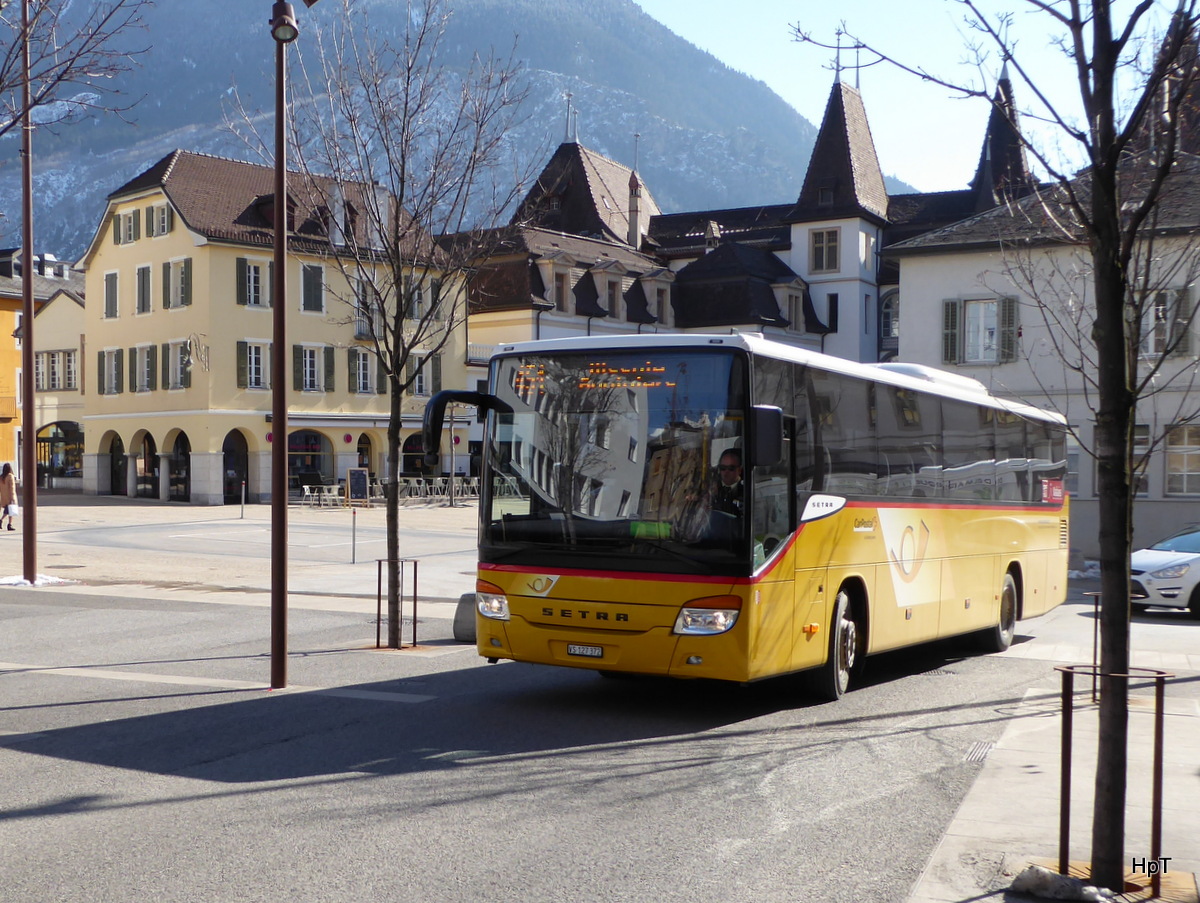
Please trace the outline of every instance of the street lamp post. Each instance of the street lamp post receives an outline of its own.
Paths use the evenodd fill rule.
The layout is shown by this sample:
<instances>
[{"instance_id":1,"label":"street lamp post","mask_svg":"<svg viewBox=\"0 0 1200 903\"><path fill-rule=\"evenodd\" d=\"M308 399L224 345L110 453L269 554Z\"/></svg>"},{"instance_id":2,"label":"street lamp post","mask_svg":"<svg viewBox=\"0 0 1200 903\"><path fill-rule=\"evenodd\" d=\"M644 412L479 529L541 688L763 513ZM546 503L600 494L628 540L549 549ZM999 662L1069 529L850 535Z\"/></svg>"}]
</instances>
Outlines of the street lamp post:
<instances>
[{"instance_id":1,"label":"street lamp post","mask_svg":"<svg viewBox=\"0 0 1200 903\"><path fill-rule=\"evenodd\" d=\"M22 420L20 457L22 482L23 526L23 567L25 580L32 585L37 582L37 528L36 415L34 407L34 290L35 258L33 226L32 138L30 51L30 29L29 0L23 0L22 7L22 187L23 243L22 266L22 365L23 373L21 399Z\"/></svg>"},{"instance_id":2,"label":"street lamp post","mask_svg":"<svg viewBox=\"0 0 1200 903\"><path fill-rule=\"evenodd\" d=\"M271 377L272 382L271 525L271 688L276 689L287 686L287 641L288 445L287 401L285 360L287 303L286 298L287 198L286 150L286 46L298 37L299 32L292 3L275 0L270 23L271 34L276 43L275 146L274 177L274 245L272 298L273 314ZM303 0L310 9L318 0Z\"/></svg>"}]
</instances>

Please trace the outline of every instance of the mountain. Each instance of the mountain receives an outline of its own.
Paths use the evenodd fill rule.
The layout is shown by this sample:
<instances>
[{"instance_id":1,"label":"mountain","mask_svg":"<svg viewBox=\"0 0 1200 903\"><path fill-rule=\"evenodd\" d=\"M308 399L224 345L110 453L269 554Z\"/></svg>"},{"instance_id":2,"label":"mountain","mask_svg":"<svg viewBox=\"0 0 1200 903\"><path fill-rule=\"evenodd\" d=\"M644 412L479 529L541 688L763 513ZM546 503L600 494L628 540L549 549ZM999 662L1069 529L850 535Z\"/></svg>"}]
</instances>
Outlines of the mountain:
<instances>
[{"instance_id":1,"label":"mountain","mask_svg":"<svg viewBox=\"0 0 1200 903\"><path fill-rule=\"evenodd\" d=\"M474 51L508 53L514 43L532 84L526 122L512 140L532 157L535 171L565 136L566 92L572 93L581 144L628 165L633 163L635 133L639 133L638 169L663 212L787 202L798 195L817 130L764 84L732 70L668 30L629 0L453 0L454 14L445 39L446 65L462 65ZM140 101L128 114L83 117L34 134L36 247L69 260L79 256L99 223L107 194L176 147L248 160L260 159L226 126L235 89L246 109L271 111L274 101L274 45L267 28L270 0L205 0L201 4L175 1L147 9L144 31L129 35L130 47L148 46L137 68L122 79L121 92ZM20 194L19 129L0 141L0 247L20 244ZM405 4L391 0L359 0L369 11L375 29L395 33L403 23ZM297 3L302 34L295 48L304 53L304 32L332 19L334 2L308 9ZM828 84L811 86L824 96ZM270 118L262 120L269 140Z\"/></svg>"}]
</instances>

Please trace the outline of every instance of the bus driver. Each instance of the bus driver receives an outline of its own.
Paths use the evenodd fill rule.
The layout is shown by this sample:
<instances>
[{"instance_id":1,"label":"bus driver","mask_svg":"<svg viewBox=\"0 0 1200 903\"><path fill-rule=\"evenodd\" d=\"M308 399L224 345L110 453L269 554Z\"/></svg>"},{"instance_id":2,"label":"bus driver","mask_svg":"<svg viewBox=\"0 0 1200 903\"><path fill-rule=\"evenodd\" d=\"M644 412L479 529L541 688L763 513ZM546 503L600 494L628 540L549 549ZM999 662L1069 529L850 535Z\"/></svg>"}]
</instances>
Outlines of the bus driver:
<instances>
[{"instance_id":1,"label":"bus driver","mask_svg":"<svg viewBox=\"0 0 1200 903\"><path fill-rule=\"evenodd\" d=\"M711 506L712 510L740 516L743 510L744 502L743 472L741 450L737 448L725 449L720 457L717 469L717 483L713 493Z\"/></svg>"}]
</instances>

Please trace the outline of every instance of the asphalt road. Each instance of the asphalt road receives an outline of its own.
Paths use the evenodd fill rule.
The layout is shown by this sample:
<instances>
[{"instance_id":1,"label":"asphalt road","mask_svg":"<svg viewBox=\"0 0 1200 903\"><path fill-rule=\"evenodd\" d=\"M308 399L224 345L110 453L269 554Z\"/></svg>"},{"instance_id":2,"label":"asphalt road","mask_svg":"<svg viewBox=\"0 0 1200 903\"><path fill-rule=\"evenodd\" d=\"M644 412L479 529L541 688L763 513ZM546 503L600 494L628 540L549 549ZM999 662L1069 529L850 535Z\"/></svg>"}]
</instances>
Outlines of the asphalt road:
<instances>
[{"instance_id":1,"label":"asphalt road","mask_svg":"<svg viewBox=\"0 0 1200 903\"><path fill-rule=\"evenodd\" d=\"M423 616L421 649L377 652L369 608L315 601L290 613L289 689L269 692L266 613L222 593L178 593L145 585L0 589L0 898L4 903L174 901L680 901L692 903L904 900L1026 688L1059 686L1054 661L1075 661L1090 650L1092 617L1081 596L1042 619L1021 623L1013 651L977 657L960 640L870 659L866 684L834 704L813 704L790 678L745 687L649 680L606 680L587 672L505 663L490 666L450 638L450 620ZM1200 623L1159 611L1137 619L1137 648L1195 649ZM82 541L109 542L94 553L115 569L121 533L113 514L110 528L48 540L43 550L83 550ZM1196 674L1181 674L1171 693L1200 695Z\"/></svg>"}]
</instances>

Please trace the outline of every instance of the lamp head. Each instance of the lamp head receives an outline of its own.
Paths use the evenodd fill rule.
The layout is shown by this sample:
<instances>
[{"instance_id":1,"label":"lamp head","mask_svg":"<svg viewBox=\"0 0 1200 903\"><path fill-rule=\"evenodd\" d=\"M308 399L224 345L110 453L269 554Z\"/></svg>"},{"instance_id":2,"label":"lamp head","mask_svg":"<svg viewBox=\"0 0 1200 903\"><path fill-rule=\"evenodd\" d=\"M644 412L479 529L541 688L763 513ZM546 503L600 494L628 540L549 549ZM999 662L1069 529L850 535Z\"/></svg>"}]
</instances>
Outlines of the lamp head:
<instances>
[{"instance_id":1,"label":"lamp head","mask_svg":"<svg viewBox=\"0 0 1200 903\"><path fill-rule=\"evenodd\" d=\"M273 7L272 16L270 27L273 38L278 42L284 44L290 43L298 37L299 31L293 6L284 0L276 0Z\"/></svg>"},{"instance_id":2,"label":"lamp head","mask_svg":"<svg viewBox=\"0 0 1200 903\"><path fill-rule=\"evenodd\" d=\"M303 0L307 8L312 8L320 0Z\"/></svg>"}]
</instances>

